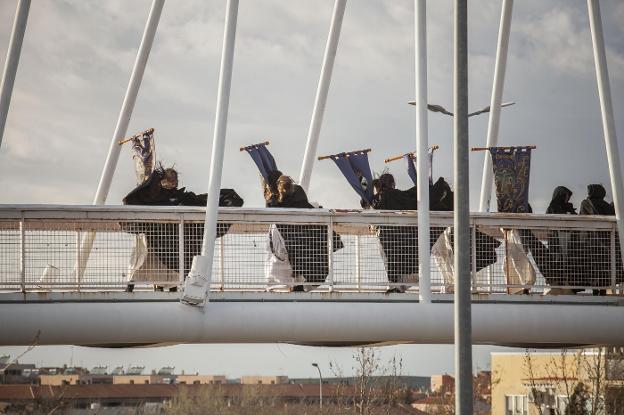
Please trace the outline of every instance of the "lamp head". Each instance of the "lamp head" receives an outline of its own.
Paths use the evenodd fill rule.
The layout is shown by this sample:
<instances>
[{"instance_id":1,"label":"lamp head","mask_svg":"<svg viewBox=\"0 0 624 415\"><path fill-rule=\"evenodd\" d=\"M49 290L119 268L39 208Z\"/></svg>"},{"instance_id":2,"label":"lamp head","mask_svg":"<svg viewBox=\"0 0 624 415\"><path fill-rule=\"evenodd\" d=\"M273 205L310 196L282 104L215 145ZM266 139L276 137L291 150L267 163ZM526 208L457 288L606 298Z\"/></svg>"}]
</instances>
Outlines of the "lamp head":
<instances>
[{"instance_id":1,"label":"lamp head","mask_svg":"<svg viewBox=\"0 0 624 415\"><path fill-rule=\"evenodd\" d=\"M316 363L312 363L313 368L314 367L317 367L318 369L318 364Z\"/></svg>"}]
</instances>

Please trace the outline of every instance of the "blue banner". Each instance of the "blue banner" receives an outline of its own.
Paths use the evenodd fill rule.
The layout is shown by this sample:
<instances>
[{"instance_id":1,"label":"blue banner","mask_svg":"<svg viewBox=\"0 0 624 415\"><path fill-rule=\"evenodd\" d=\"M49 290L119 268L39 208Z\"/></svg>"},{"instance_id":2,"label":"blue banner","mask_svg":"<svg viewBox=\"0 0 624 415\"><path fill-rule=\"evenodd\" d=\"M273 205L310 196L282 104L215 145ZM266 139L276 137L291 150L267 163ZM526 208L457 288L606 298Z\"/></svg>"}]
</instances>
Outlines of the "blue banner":
<instances>
[{"instance_id":1,"label":"blue banner","mask_svg":"<svg viewBox=\"0 0 624 415\"><path fill-rule=\"evenodd\" d=\"M265 144L260 144L251 146L244 148L248 153L257 166L262 176L267 183L268 181L268 176L269 172L277 170L276 162L268 149L267 149Z\"/></svg>"},{"instance_id":2,"label":"blue banner","mask_svg":"<svg viewBox=\"0 0 624 415\"><path fill-rule=\"evenodd\" d=\"M408 174L414 184L417 185L417 172L415 164L416 158L415 153L408 153L403 156L404 160L406 161ZM433 185L432 169L433 149L429 149L428 154L428 163L429 181L430 185Z\"/></svg>"},{"instance_id":3,"label":"blue banner","mask_svg":"<svg viewBox=\"0 0 624 415\"><path fill-rule=\"evenodd\" d=\"M367 152L360 153L343 153L331 156L331 157L351 186L364 200L371 204L373 200L373 180L371 170L369 164Z\"/></svg>"},{"instance_id":4,"label":"blue banner","mask_svg":"<svg viewBox=\"0 0 624 415\"><path fill-rule=\"evenodd\" d=\"M531 149L526 147L498 148L494 147L489 149L492 159L493 171L496 188L497 206L498 212L515 213L529 213L529 202L528 198L530 174Z\"/></svg>"},{"instance_id":5,"label":"blue banner","mask_svg":"<svg viewBox=\"0 0 624 415\"><path fill-rule=\"evenodd\" d=\"M135 170L137 177L137 183L142 184L151 174L155 168L155 144L153 135L155 130L151 129L139 136L132 137L131 141L133 154L133 158L135 163Z\"/></svg>"}]
</instances>

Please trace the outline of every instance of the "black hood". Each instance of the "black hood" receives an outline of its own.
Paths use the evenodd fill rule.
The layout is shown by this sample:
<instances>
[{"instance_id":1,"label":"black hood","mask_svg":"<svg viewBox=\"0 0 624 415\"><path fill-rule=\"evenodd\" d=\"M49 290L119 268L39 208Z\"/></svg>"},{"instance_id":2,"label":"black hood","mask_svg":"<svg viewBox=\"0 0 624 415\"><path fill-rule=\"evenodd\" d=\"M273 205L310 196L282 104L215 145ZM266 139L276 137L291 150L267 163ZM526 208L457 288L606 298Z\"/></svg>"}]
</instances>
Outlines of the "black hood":
<instances>
[{"instance_id":1,"label":"black hood","mask_svg":"<svg viewBox=\"0 0 624 415\"><path fill-rule=\"evenodd\" d=\"M588 198L590 199L603 200L606 195L606 191L604 187L600 184L591 184L587 186L588 192Z\"/></svg>"},{"instance_id":2,"label":"black hood","mask_svg":"<svg viewBox=\"0 0 624 415\"><path fill-rule=\"evenodd\" d=\"M551 203L561 204L565 203L571 198L572 194L573 194L571 190L564 186L557 186L554 190L553 192L552 199Z\"/></svg>"}]
</instances>

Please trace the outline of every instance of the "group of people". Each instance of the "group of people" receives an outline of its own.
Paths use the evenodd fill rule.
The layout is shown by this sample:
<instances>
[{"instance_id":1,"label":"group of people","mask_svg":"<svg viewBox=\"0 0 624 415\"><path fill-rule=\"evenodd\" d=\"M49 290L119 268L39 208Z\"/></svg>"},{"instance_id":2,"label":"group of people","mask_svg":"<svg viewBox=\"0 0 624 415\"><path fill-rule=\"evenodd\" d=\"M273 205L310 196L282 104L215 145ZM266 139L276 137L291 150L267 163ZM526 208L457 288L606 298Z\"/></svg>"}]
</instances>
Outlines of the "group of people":
<instances>
[{"instance_id":1,"label":"group of people","mask_svg":"<svg viewBox=\"0 0 624 415\"><path fill-rule=\"evenodd\" d=\"M593 230L584 231L580 230L549 230L546 245L525 231L523 237L523 241L532 255L537 266L550 286L571 287L567 290L572 293L582 291L584 286L598 287L593 290L595 295L604 295L606 291L604 287L610 286L612 282L612 263L615 259L616 282L620 283L624 281L624 276L619 239L615 237L615 258L611 255L611 236L609 231ZM605 201L606 191L601 184L590 184L587 188L587 197L580 203L579 215L598 215L611 216L615 215L614 205ZM551 201L545 214L577 215L576 207L570 202L573 192L564 186L558 186L554 189Z\"/></svg>"},{"instance_id":2,"label":"group of people","mask_svg":"<svg viewBox=\"0 0 624 415\"><path fill-rule=\"evenodd\" d=\"M573 287L572 292L581 291L583 286L602 287L610 284L611 267L608 231L550 230L546 239L540 239L530 230L518 230L523 251L530 256L549 285ZM280 287L287 290L308 291L324 283L329 271L329 238L326 225L320 224L289 224L272 224L269 230L265 270L269 287ZM144 269L149 269L151 280L172 281L170 289L174 290L179 280L180 259L178 255L179 232L176 224L129 222L123 225L126 231L135 234L136 243L129 272L128 290L132 292L133 282ZM418 228L414 226L390 225L383 224L374 227L379 241L391 292L403 292L409 283L417 281L418 269ZM207 194L196 194L178 186L178 175L175 169L158 166L147 179L128 194L122 201L128 205L189 206L206 206ZM317 207L310 203L304 189L279 170L269 172L263 188L266 208L310 209ZM361 204L364 209L389 210L417 210L416 186L406 190L397 190L393 175L386 172L373 181L373 203L363 200ZM452 275L452 265L441 263L442 259L452 257L453 228L431 227L430 232L430 249L439 267ZM588 186L588 197L582 201L578 215L615 215L613 204L604 200L606 192L602 185L594 184ZM476 271L480 270L497 262L497 250L502 241L477 229L476 234ZM453 211L453 191L444 178L430 184L430 211ZM184 224L184 270L190 269L192 258L200 253L203 225ZM546 213L577 215L576 208L570 203L572 192L563 186L557 186ZM244 200L232 189L221 189L219 206L243 206ZM619 242L617 248L617 278L624 280ZM331 245L334 252L344 247L339 235L333 232ZM217 230L217 239L227 233L230 225L220 224ZM599 289L595 294L603 294L605 290ZM167 275L152 275L162 271Z\"/></svg>"}]
</instances>

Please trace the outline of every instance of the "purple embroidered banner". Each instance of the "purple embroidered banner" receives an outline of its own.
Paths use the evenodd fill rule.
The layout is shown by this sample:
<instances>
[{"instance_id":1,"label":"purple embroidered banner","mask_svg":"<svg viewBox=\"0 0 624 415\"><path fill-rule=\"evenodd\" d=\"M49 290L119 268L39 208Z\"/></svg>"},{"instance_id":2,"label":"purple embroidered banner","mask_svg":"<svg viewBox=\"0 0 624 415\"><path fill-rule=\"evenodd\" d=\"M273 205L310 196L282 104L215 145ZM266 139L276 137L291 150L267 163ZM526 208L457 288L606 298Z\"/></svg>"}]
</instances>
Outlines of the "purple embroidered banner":
<instances>
[{"instance_id":1,"label":"purple embroidered banner","mask_svg":"<svg viewBox=\"0 0 624 415\"><path fill-rule=\"evenodd\" d=\"M528 213L529 209L529 202L528 197L529 191L530 171L531 149L526 147L498 148L494 147L489 149L492 159L493 171L496 188L497 206L498 212L515 213Z\"/></svg>"}]
</instances>

